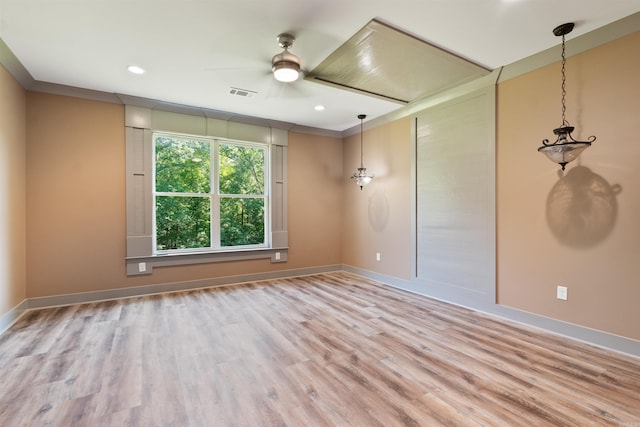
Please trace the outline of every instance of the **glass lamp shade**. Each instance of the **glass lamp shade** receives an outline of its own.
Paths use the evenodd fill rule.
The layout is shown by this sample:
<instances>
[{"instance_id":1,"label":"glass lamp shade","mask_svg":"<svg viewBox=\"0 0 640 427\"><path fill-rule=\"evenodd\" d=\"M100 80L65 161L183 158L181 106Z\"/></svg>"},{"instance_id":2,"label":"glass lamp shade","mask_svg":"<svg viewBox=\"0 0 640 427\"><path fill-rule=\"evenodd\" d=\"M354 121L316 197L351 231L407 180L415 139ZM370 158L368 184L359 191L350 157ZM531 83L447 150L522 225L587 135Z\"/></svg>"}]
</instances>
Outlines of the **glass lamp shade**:
<instances>
[{"instance_id":1,"label":"glass lamp shade","mask_svg":"<svg viewBox=\"0 0 640 427\"><path fill-rule=\"evenodd\" d=\"M543 140L543 146L539 147L537 151L544 153L552 161L561 165L563 172L565 169L566 164L578 158L583 151L590 146L595 139L595 137L590 137L590 141L577 141L572 138L571 133L575 128L571 126L568 126L554 129L554 134L558 135L557 141L549 144L548 140Z\"/></svg>"},{"instance_id":2,"label":"glass lamp shade","mask_svg":"<svg viewBox=\"0 0 640 427\"><path fill-rule=\"evenodd\" d=\"M577 143L568 143L561 145L542 146L537 150L547 155L550 160L561 165L563 170L565 169L565 165L579 157L579 155L590 145L581 141Z\"/></svg>"},{"instance_id":3,"label":"glass lamp shade","mask_svg":"<svg viewBox=\"0 0 640 427\"><path fill-rule=\"evenodd\" d=\"M357 167L357 172L356 172L350 177L355 180L356 183L360 188L362 190L364 186L371 182L374 177L374 175L367 175L366 170L366 168L362 167L358 168Z\"/></svg>"},{"instance_id":4,"label":"glass lamp shade","mask_svg":"<svg viewBox=\"0 0 640 427\"><path fill-rule=\"evenodd\" d=\"M285 50L285 51L273 57L272 62L272 69L275 79L282 82L293 82L299 78L300 65L297 57Z\"/></svg>"}]
</instances>

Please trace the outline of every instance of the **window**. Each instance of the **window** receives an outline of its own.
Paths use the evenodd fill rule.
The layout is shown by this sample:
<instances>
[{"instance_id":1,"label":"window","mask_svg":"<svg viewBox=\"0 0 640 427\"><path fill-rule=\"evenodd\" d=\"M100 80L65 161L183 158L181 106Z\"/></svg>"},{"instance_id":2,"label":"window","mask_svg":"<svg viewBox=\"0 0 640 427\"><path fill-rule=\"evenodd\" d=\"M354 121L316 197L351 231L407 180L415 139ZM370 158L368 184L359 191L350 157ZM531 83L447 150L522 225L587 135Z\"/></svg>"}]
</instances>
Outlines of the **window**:
<instances>
[{"instance_id":1,"label":"window","mask_svg":"<svg viewBox=\"0 0 640 427\"><path fill-rule=\"evenodd\" d=\"M238 249L268 248L269 225L268 216L269 191L268 144L242 142L184 135L153 132L154 209L153 222L154 253L173 253L203 251L226 251Z\"/></svg>"}]
</instances>

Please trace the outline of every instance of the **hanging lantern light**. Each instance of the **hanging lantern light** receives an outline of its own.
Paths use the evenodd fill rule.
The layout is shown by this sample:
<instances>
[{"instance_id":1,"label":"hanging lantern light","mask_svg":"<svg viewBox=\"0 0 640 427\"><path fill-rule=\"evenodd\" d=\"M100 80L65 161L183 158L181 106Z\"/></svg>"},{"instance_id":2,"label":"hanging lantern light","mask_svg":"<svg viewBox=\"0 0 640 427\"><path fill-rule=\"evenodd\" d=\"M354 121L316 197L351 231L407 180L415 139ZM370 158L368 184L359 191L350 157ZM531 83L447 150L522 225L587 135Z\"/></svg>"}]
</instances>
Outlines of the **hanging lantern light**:
<instances>
[{"instance_id":1,"label":"hanging lantern light","mask_svg":"<svg viewBox=\"0 0 640 427\"><path fill-rule=\"evenodd\" d=\"M357 170L351 177L351 179L355 179L356 184L360 187L361 191L365 185L371 182L375 175L367 175L366 169L363 165L363 121L367 116L363 114L356 116L361 120L360 127L360 161L360 166Z\"/></svg>"},{"instance_id":2,"label":"hanging lantern light","mask_svg":"<svg viewBox=\"0 0 640 427\"><path fill-rule=\"evenodd\" d=\"M550 143L547 138L542 141L543 145L537 151L544 153L552 161L561 165L564 172L566 164L576 159L587 148L596 140L596 136L590 136L587 141L578 141L573 138L571 134L575 128L569 124L565 117L566 108L565 101L566 92L565 83L566 78L565 73L565 66L566 62L565 53L565 35L571 32L574 27L574 23L566 23L556 27L553 31L554 35L558 36L562 36L562 53L561 57L562 61L562 125L552 131L557 137L556 141Z\"/></svg>"}]
</instances>

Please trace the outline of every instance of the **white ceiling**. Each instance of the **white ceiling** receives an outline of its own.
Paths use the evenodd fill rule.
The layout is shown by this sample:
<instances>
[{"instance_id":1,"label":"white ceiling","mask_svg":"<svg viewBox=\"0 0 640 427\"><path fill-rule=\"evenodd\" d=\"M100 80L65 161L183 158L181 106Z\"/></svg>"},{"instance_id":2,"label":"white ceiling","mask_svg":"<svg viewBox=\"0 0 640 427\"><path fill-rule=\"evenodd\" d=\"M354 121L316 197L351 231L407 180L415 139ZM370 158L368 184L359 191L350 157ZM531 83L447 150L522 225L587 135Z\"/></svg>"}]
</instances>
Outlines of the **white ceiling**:
<instances>
[{"instance_id":1,"label":"white ceiling","mask_svg":"<svg viewBox=\"0 0 640 427\"><path fill-rule=\"evenodd\" d=\"M358 124L357 114L363 113L373 118L398 109L399 104L303 80L288 84L276 83L270 73L271 57L281 51L275 37L282 32L291 32L297 39L290 51L300 58L304 69L311 70L372 19L376 18L489 69L495 69L559 44L551 29L564 22L576 22L576 28L567 38L575 37L640 11L640 0L263 0L0 0L0 37L35 80L107 92L134 96L280 121L327 130L342 131ZM229 86L255 91L259 94L251 99L228 95ZM135 63L148 71L141 76L130 74L126 67ZM325 111L315 111L313 107L319 103L325 106Z\"/></svg>"}]
</instances>

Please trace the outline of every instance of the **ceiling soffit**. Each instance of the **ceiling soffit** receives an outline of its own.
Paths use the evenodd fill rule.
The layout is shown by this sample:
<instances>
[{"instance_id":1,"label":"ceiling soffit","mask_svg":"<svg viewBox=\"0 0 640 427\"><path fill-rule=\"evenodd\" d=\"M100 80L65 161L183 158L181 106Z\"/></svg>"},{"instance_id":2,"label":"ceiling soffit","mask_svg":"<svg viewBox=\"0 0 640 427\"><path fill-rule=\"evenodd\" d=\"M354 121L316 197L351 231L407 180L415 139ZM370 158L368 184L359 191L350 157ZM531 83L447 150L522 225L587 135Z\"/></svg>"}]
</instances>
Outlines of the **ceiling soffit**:
<instances>
[{"instance_id":1,"label":"ceiling soffit","mask_svg":"<svg viewBox=\"0 0 640 427\"><path fill-rule=\"evenodd\" d=\"M305 76L306 79L404 104L420 99L487 75L489 70L377 20L373 19Z\"/></svg>"}]
</instances>

